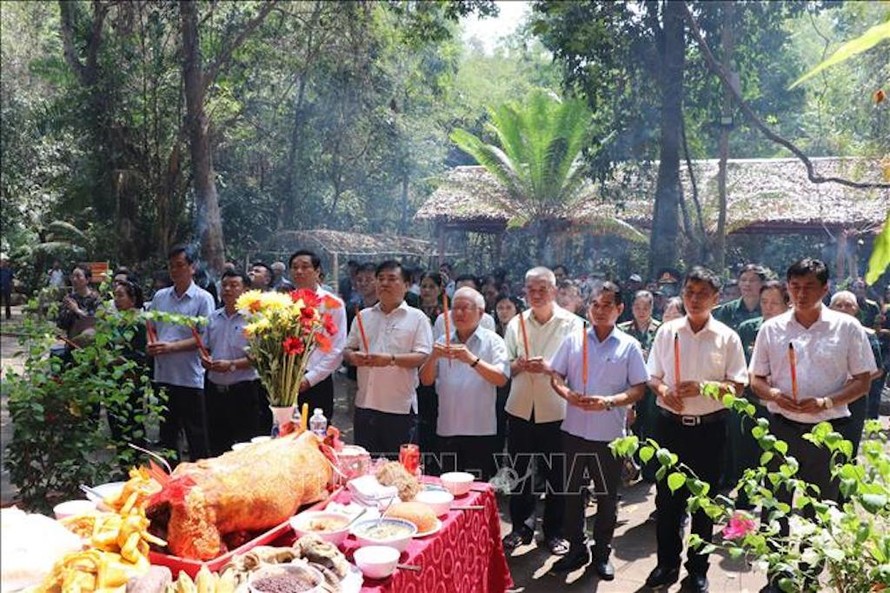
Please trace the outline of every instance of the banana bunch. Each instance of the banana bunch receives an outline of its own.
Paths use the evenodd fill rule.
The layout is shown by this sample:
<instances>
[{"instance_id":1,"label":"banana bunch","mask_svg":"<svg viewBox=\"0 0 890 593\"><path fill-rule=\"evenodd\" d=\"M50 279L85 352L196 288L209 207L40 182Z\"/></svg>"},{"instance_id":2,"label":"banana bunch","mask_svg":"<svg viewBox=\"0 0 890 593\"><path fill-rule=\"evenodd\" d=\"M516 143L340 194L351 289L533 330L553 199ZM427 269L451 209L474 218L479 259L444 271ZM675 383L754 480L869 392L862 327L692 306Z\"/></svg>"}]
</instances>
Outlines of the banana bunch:
<instances>
[{"instance_id":1,"label":"banana bunch","mask_svg":"<svg viewBox=\"0 0 890 593\"><path fill-rule=\"evenodd\" d=\"M186 572L180 572L177 580L171 584L167 586L166 593L234 593L236 587L236 583L233 571L227 571L220 575L210 572L205 565L201 568L193 581Z\"/></svg>"}]
</instances>

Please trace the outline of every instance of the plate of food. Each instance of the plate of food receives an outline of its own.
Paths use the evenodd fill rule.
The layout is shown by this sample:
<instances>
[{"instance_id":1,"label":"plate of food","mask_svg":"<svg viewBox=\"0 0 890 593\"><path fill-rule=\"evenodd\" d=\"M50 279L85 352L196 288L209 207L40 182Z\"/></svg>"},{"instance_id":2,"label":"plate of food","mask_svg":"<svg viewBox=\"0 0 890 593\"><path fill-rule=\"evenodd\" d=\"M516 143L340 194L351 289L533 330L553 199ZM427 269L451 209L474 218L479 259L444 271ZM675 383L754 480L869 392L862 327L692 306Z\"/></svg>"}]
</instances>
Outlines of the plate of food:
<instances>
[{"instance_id":1,"label":"plate of food","mask_svg":"<svg viewBox=\"0 0 890 593\"><path fill-rule=\"evenodd\" d=\"M415 539L420 538L426 537L434 534L440 531L442 527L443 523L440 519L436 519L433 527L430 528L425 531L416 533L414 536Z\"/></svg>"},{"instance_id":2,"label":"plate of food","mask_svg":"<svg viewBox=\"0 0 890 593\"><path fill-rule=\"evenodd\" d=\"M114 500L120 495L124 488L125 482L118 482L113 482L92 486L89 490L85 492L86 497L95 504L101 510L108 510L105 500Z\"/></svg>"}]
</instances>

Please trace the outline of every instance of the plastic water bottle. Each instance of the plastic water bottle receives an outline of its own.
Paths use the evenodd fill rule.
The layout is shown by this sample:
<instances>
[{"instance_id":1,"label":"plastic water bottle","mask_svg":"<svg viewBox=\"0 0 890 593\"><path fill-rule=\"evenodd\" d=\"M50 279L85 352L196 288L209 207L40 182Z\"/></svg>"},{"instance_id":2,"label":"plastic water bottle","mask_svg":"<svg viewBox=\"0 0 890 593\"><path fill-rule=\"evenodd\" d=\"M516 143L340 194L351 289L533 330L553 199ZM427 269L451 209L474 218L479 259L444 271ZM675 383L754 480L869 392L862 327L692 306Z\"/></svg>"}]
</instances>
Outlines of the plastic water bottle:
<instances>
[{"instance_id":1,"label":"plastic water bottle","mask_svg":"<svg viewBox=\"0 0 890 593\"><path fill-rule=\"evenodd\" d=\"M313 414L309 420L309 429L321 438L326 436L328 422L321 408L315 408Z\"/></svg>"}]
</instances>

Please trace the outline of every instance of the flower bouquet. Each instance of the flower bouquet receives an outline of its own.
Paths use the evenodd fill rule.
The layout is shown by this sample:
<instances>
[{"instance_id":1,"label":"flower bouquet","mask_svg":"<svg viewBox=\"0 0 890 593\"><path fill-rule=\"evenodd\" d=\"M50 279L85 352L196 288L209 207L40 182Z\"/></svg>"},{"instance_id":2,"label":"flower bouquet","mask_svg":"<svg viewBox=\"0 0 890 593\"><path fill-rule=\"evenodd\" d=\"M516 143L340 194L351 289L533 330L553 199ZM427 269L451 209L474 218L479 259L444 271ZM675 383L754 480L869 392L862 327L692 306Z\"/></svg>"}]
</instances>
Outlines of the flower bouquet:
<instances>
[{"instance_id":1,"label":"flower bouquet","mask_svg":"<svg viewBox=\"0 0 890 593\"><path fill-rule=\"evenodd\" d=\"M330 314L323 311L341 306L337 300L329 297L320 298L313 290L298 289L288 293L249 291L240 296L235 306L246 316L248 323L244 330L248 343L248 354L257 370L261 381L266 389L270 406L274 408L285 408L295 406L310 354L317 347L326 353L332 346L332 337L338 329Z\"/></svg>"}]
</instances>

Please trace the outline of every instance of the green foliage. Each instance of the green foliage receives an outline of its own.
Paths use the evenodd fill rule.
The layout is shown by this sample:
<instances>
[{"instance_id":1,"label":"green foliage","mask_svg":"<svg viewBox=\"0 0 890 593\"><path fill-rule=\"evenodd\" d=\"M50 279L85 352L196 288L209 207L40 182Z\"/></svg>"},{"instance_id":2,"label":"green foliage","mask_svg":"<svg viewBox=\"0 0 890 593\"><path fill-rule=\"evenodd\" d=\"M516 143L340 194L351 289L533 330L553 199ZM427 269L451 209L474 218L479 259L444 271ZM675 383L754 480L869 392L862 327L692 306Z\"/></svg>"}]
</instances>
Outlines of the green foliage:
<instances>
[{"instance_id":1,"label":"green foliage","mask_svg":"<svg viewBox=\"0 0 890 593\"><path fill-rule=\"evenodd\" d=\"M890 264L890 210L888 210L888 214L882 231L875 240L872 253L870 257L868 271L865 279L868 284L874 285Z\"/></svg>"},{"instance_id":2,"label":"green foliage","mask_svg":"<svg viewBox=\"0 0 890 593\"><path fill-rule=\"evenodd\" d=\"M858 463L851 462L852 446L826 422L818 424L803 438L832 452L832 473L839 482L844 500L840 503L821 499L817 488L798 478L799 463L788 454L788 445L770 433L768 420L754 417L752 406L743 398L729 398L713 385L706 385L702 394L727 402L733 412L753 420L751 433L764 452L759 467L746 470L734 490L746 493L751 504L764 508L764 519L759 522L746 512L736 511L732 500L723 495L709 496L709 484L700 480L691 469L650 438L642 445L634 435L617 439L610 444L615 456L630 457L637 455L643 463L658 463L657 480L666 479L671 492L686 487L689 492L688 507L691 513L700 510L719 523L725 521L722 537L711 545L692 534L688 542L705 554L722 548L733 558L745 557L757 568L766 572L784 575L779 585L783 591L806 591L810 567L825 565L828 572L828 584L838 592L883 590L890 582L890 461L887 455L887 439L878 420L867 420ZM793 507L777 500L776 493L782 487L796 491ZM779 519L788 519L791 525L790 536L779 536ZM812 509L812 519L800 513L805 509Z\"/></svg>"},{"instance_id":3,"label":"green foliage","mask_svg":"<svg viewBox=\"0 0 890 593\"><path fill-rule=\"evenodd\" d=\"M843 44L830 56L795 81L790 87L793 88L815 76L824 70L840 64L859 54L867 51L884 41L890 40L890 20L869 28L865 33Z\"/></svg>"},{"instance_id":4,"label":"green foliage","mask_svg":"<svg viewBox=\"0 0 890 593\"><path fill-rule=\"evenodd\" d=\"M140 440L145 439L145 427L156 425L165 399L152 391L147 369L125 354L139 327L139 321L135 311L104 316L98 318L94 342L72 351L70 363L46 354L54 341L55 330L38 312L36 299L28 305L34 313L25 317L20 343L25 355L24 372L20 375L8 374L3 386L9 395L9 412L15 429L13 437L4 454L4 462L26 508L46 512L59 500L80 497L79 484L96 484L119 478L125 469L137 463L136 453L123 442L114 442L100 418L100 409L115 410L122 414L133 413L139 426L132 427L131 437Z\"/></svg>"}]
</instances>

